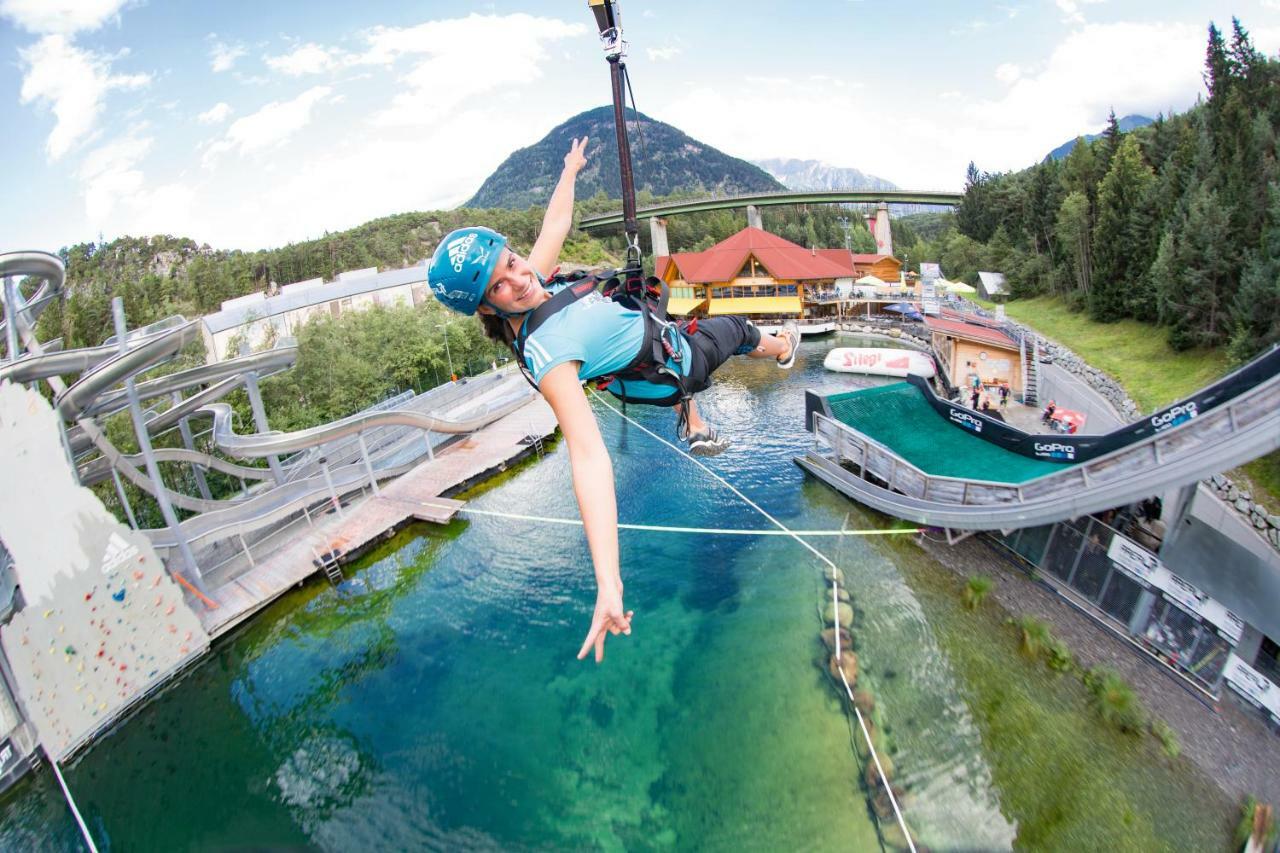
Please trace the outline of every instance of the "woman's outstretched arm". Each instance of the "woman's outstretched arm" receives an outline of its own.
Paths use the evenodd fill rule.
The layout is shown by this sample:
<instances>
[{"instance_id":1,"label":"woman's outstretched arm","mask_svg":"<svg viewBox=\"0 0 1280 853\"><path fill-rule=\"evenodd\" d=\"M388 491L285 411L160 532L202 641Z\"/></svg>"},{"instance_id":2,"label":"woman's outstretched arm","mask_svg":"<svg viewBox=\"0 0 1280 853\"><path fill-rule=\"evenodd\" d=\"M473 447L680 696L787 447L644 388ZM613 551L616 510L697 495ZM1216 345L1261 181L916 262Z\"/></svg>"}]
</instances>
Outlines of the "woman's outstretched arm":
<instances>
[{"instance_id":1,"label":"woman's outstretched arm","mask_svg":"<svg viewBox=\"0 0 1280 853\"><path fill-rule=\"evenodd\" d=\"M606 634L630 634L633 611L624 611L622 602L623 584L620 576L615 487L611 460L577 374L578 362L567 362L551 369L539 382L539 389L554 411L566 441L571 461L573 483L593 562L597 586L597 600L590 630L578 655L582 660L594 646L596 663L602 661Z\"/></svg>"},{"instance_id":2,"label":"woman's outstretched arm","mask_svg":"<svg viewBox=\"0 0 1280 853\"><path fill-rule=\"evenodd\" d=\"M577 174L586 162L586 146L588 137L572 140L571 148L564 158L564 169L549 201L540 233L528 257L529 262L544 278L549 277L557 265L562 246L572 226L575 183Z\"/></svg>"}]
</instances>

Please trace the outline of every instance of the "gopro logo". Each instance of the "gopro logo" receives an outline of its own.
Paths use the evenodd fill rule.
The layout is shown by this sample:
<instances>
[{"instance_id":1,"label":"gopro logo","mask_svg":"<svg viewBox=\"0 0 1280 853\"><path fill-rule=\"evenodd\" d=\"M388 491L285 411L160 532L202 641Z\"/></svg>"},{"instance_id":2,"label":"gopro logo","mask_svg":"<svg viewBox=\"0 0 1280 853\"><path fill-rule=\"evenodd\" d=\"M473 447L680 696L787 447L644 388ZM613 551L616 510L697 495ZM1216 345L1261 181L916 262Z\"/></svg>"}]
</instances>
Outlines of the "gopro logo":
<instances>
[{"instance_id":1,"label":"gopro logo","mask_svg":"<svg viewBox=\"0 0 1280 853\"><path fill-rule=\"evenodd\" d=\"M952 408L950 412L950 417L951 421L965 428L975 432L981 432L983 425L981 420L961 410Z\"/></svg>"},{"instance_id":2,"label":"gopro logo","mask_svg":"<svg viewBox=\"0 0 1280 853\"><path fill-rule=\"evenodd\" d=\"M1075 447L1059 443L1045 443L1037 442L1033 445L1037 456L1046 456L1050 458L1075 459Z\"/></svg>"}]
</instances>

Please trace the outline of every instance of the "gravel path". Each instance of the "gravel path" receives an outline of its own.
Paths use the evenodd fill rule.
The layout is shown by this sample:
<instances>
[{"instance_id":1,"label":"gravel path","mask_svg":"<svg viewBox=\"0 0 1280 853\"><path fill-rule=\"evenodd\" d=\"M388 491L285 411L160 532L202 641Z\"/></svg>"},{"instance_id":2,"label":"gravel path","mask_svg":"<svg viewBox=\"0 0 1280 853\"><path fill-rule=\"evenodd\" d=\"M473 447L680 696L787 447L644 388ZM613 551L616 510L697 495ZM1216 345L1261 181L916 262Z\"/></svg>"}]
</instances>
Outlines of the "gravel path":
<instances>
[{"instance_id":1,"label":"gravel path","mask_svg":"<svg viewBox=\"0 0 1280 853\"><path fill-rule=\"evenodd\" d=\"M963 577L984 574L996 581L990 597L1016 618L1028 614L1044 620L1083 666L1107 665L1119 672L1138 694L1146 707L1176 730L1184 754L1194 762L1230 796L1239 800L1250 794L1265 802L1280 804L1280 739L1249 711L1224 694L1216 713L1201 694L1191 692L1175 675L1134 648L1127 640L1104 629L1051 589L1033 581L995 550L994 546L975 536L954 546L919 538L920 546L943 565Z\"/></svg>"}]
</instances>

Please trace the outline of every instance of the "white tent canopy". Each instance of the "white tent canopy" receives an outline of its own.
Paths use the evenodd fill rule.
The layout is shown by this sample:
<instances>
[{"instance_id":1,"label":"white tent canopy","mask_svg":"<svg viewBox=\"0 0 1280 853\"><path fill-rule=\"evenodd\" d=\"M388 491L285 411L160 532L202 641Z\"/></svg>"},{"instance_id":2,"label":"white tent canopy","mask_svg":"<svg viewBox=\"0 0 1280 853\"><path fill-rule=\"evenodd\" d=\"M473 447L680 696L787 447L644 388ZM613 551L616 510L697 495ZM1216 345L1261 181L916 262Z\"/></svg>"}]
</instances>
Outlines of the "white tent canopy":
<instances>
[{"instance_id":1,"label":"white tent canopy","mask_svg":"<svg viewBox=\"0 0 1280 853\"><path fill-rule=\"evenodd\" d=\"M886 284L886 282L873 275L869 274L858 279L857 278L856 284L861 285L882 286Z\"/></svg>"},{"instance_id":2,"label":"white tent canopy","mask_svg":"<svg viewBox=\"0 0 1280 853\"><path fill-rule=\"evenodd\" d=\"M960 281L952 281L943 279L937 282L938 286L946 292L961 294L972 294L976 293L976 289L972 286Z\"/></svg>"}]
</instances>

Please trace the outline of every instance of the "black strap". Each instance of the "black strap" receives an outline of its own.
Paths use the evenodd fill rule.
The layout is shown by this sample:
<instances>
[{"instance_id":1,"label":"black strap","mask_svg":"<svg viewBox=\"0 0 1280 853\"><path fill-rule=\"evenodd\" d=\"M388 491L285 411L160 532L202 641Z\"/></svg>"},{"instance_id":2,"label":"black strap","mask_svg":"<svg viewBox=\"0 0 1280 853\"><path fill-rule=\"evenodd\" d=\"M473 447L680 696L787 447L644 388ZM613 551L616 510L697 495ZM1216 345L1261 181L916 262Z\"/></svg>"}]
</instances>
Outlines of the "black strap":
<instances>
[{"instance_id":1,"label":"black strap","mask_svg":"<svg viewBox=\"0 0 1280 853\"><path fill-rule=\"evenodd\" d=\"M632 362L612 376L618 379L638 379L658 384L670 385L681 392L681 405L686 406L690 395L686 392L680 371L667 368L668 350L664 343L670 326L666 311L671 293L665 283L655 277L643 278L637 268L596 273L579 272L549 280L548 285L554 285L562 282L566 285L530 313L520 327L511 346L521 371L532 387L538 387L527 365L524 346L531 335L553 315L600 289L605 297L641 312L644 331L644 342ZM674 357L679 360L678 341L674 341Z\"/></svg>"}]
</instances>

